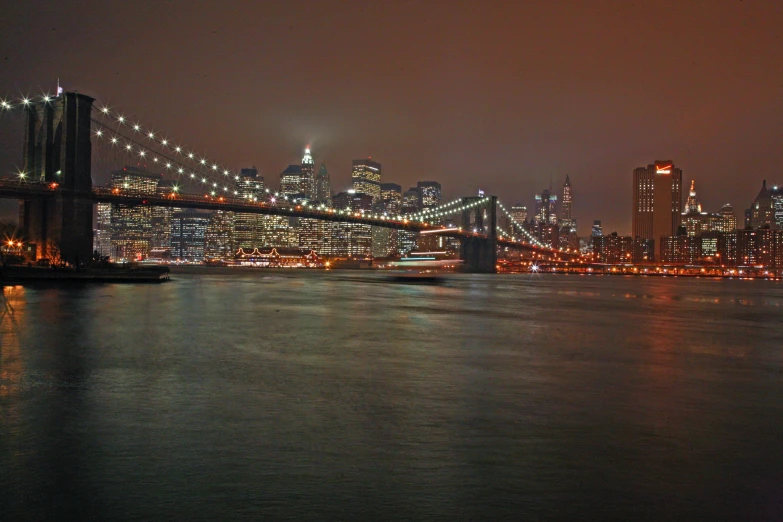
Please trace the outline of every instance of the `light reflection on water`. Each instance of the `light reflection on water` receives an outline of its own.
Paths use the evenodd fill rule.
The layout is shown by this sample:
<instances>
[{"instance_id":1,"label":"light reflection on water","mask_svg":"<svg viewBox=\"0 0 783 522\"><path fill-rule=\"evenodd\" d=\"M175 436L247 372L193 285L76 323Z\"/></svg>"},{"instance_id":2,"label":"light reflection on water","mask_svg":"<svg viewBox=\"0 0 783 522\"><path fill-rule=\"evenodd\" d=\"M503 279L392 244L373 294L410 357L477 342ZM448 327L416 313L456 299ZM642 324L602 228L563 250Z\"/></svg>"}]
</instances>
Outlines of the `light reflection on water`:
<instances>
[{"instance_id":1,"label":"light reflection on water","mask_svg":"<svg viewBox=\"0 0 783 522\"><path fill-rule=\"evenodd\" d=\"M650 278L533 276L454 276L441 286L390 285L378 274L354 272L259 272L204 269L175 274L173 282L158 286L4 287L0 311L0 508L12 518L347 518L362 519L613 518L617 519L776 518L782 517L783 456L779 450L783 404L780 313L783 291L780 283Z\"/></svg>"}]
</instances>

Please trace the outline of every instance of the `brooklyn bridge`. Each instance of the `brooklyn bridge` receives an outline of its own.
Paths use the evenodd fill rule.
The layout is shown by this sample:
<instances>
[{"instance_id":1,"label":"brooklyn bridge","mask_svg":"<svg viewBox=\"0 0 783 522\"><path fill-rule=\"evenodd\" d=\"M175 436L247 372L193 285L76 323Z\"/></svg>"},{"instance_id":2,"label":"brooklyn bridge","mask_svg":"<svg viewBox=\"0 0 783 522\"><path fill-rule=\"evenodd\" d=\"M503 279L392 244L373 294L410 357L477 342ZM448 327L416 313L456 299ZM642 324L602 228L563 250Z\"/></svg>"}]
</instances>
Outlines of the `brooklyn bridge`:
<instances>
[{"instance_id":1,"label":"brooklyn bridge","mask_svg":"<svg viewBox=\"0 0 783 522\"><path fill-rule=\"evenodd\" d=\"M73 92L62 92L57 95L0 102L0 110L7 113L22 111L24 116L24 150L20 152L23 166L16 174L0 178L0 197L20 200L20 226L28 242L36 246L35 257L44 258L51 254L46 250L54 244L63 260L76 265L90 258L93 251L93 217L95 203L110 203L131 206L160 206L300 218L371 226L417 233L434 234L459 240L459 256L467 272L492 273L496 271L498 250L520 250L550 259L573 259L575 254L547 247L517 223L496 195L467 196L417 213L390 215L386 213L333 207L275 193L279 197L261 201L241 197L236 190L236 173L170 142L147 127L131 123L122 115L105 106L99 108L92 97ZM108 145L147 160L159 169L164 178L178 183L170 193L149 194L123 188L96 185L93 181L94 148ZM498 227L498 214L506 216L511 224L511 231ZM454 224L443 225L448 216Z\"/></svg>"}]
</instances>

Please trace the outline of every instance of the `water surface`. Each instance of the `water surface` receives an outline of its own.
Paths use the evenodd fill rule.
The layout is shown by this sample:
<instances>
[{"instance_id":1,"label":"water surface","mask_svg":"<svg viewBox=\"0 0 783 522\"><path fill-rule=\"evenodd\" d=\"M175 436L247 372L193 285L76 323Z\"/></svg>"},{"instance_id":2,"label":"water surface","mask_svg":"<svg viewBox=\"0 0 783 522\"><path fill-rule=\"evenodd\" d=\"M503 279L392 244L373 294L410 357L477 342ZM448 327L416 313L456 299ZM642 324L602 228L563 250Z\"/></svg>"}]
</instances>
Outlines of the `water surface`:
<instances>
[{"instance_id":1,"label":"water surface","mask_svg":"<svg viewBox=\"0 0 783 522\"><path fill-rule=\"evenodd\" d=\"M783 284L768 281L539 275L455 276L439 287L389 284L377 273L196 269L173 274L173 281L160 285L96 285L5 287L0 302L0 519L225 519L248 518L447 520L508 519L782 519L783 511Z\"/></svg>"}]
</instances>

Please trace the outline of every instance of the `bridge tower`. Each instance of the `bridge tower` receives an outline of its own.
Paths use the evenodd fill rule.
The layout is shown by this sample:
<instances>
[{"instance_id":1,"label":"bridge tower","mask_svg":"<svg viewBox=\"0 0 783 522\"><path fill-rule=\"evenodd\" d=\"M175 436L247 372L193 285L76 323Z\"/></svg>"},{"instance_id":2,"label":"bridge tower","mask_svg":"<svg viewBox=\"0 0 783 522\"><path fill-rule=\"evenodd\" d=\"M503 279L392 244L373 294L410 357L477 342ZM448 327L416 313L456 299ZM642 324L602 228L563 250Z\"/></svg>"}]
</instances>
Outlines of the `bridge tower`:
<instances>
[{"instance_id":1,"label":"bridge tower","mask_svg":"<svg viewBox=\"0 0 783 522\"><path fill-rule=\"evenodd\" d=\"M92 184L91 171L91 114L93 98L78 93L64 93L44 104L31 105L25 108L26 116L24 155L24 172L31 180L58 184L60 189L49 198L32 198L20 201L20 224L30 242L36 245L36 256L52 258L58 255L63 259L76 265L91 258L92 242L93 203L90 198Z\"/></svg>"},{"instance_id":2,"label":"bridge tower","mask_svg":"<svg viewBox=\"0 0 783 522\"><path fill-rule=\"evenodd\" d=\"M460 250L460 258L463 262L467 272L474 273L496 273L497 253L497 196L491 196L487 205L477 205L462 212L461 225L463 231L475 231L487 237L466 237L461 239ZM464 207L474 204L482 198L478 197L466 197L461 200Z\"/></svg>"}]
</instances>

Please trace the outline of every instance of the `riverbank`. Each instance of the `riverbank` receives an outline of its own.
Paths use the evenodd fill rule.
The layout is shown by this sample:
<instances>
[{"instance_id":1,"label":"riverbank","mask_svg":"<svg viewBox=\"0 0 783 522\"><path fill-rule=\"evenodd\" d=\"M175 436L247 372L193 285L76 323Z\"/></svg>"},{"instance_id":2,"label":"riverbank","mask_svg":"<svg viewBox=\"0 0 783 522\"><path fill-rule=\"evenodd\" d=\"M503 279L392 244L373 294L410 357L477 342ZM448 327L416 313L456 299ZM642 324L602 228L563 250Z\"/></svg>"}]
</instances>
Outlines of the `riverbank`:
<instances>
[{"instance_id":1,"label":"riverbank","mask_svg":"<svg viewBox=\"0 0 783 522\"><path fill-rule=\"evenodd\" d=\"M0 284L4 285L17 284L22 284L26 282L54 282L58 283L75 282L124 283L160 283L169 280L170 272L169 268L165 266L153 266L134 268L82 269L78 271L68 268L34 267L11 266L0 269Z\"/></svg>"}]
</instances>

